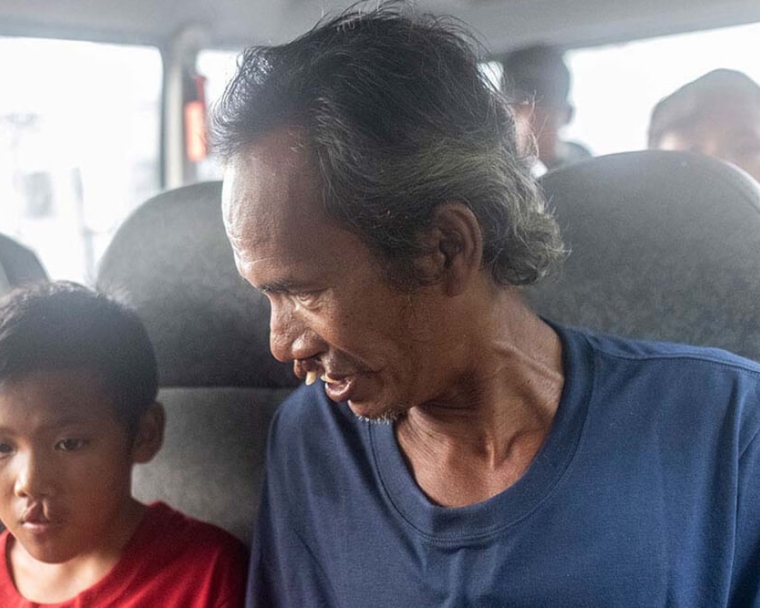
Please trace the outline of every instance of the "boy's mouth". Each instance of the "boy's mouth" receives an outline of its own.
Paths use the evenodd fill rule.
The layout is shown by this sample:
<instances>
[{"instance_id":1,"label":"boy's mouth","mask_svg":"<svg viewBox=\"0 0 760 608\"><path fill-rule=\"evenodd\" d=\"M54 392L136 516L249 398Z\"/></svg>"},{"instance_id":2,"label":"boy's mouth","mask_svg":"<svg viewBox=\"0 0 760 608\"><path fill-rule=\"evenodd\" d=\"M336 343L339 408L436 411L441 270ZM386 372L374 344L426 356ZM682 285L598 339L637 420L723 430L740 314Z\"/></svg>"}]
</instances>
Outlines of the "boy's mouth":
<instances>
[{"instance_id":1,"label":"boy's mouth","mask_svg":"<svg viewBox=\"0 0 760 608\"><path fill-rule=\"evenodd\" d=\"M51 525L53 523L45 512L44 506L40 503L36 503L26 508L22 515L20 522L24 527L42 527Z\"/></svg>"}]
</instances>

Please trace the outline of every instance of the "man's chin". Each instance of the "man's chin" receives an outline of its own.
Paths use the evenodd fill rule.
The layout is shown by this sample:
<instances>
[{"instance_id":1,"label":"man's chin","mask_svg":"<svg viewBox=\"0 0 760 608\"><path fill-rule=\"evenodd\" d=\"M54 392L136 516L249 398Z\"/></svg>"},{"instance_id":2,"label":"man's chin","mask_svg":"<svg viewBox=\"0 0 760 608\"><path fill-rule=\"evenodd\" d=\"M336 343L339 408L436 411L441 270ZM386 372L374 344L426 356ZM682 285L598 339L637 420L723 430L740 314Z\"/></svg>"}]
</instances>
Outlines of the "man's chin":
<instances>
[{"instance_id":1,"label":"man's chin","mask_svg":"<svg viewBox=\"0 0 760 608\"><path fill-rule=\"evenodd\" d=\"M354 415L359 419L363 421L375 424L391 424L404 415L405 408L398 406L394 407L380 404L374 404L370 405L362 403L354 403L349 400L348 405Z\"/></svg>"}]
</instances>

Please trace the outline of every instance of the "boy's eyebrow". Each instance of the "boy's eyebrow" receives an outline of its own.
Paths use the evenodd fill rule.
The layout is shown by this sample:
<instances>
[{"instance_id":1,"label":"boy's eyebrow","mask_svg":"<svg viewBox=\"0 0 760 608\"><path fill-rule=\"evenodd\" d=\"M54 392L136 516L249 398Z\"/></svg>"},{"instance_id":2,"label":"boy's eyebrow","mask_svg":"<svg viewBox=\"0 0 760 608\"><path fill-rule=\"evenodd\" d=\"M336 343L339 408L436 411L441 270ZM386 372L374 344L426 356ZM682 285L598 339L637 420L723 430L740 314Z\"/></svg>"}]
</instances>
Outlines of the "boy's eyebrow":
<instances>
[{"instance_id":1,"label":"boy's eyebrow","mask_svg":"<svg viewBox=\"0 0 760 608\"><path fill-rule=\"evenodd\" d=\"M57 428L74 425L91 422L87 418L75 416L70 416L54 420L42 426L53 428Z\"/></svg>"},{"instance_id":2,"label":"boy's eyebrow","mask_svg":"<svg viewBox=\"0 0 760 608\"><path fill-rule=\"evenodd\" d=\"M43 430L56 429L83 424L91 422L89 419L83 417L71 416L52 420L53 421L46 421L42 424L40 426ZM0 425L0 433L10 434L14 434L18 431L10 427Z\"/></svg>"}]
</instances>

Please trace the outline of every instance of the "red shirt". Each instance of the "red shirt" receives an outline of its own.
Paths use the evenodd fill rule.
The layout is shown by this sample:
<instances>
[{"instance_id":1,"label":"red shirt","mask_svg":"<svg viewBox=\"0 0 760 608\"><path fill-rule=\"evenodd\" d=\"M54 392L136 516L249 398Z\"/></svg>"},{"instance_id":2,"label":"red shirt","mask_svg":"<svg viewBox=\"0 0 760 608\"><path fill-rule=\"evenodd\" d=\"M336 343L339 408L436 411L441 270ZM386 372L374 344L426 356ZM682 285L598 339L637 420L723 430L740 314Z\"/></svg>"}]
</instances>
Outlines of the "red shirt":
<instances>
[{"instance_id":1,"label":"red shirt","mask_svg":"<svg viewBox=\"0 0 760 608\"><path fill-rule=\"evenodd\" d=\"M150 505L136 532L125 548L121 559L101 580L72 599L61 603L41 604L28 601L20 595L13 584L5 556L0 567L0 608L31 608L39 606L54 608L97 608L104 607L135 608L236 608L244 606L247 567L247 549L239 540L217 527L188 517L160 502ZM7 556L7 543L9 535L7 529L0 537L0 555Z\"/></svg>"}]
</instances>

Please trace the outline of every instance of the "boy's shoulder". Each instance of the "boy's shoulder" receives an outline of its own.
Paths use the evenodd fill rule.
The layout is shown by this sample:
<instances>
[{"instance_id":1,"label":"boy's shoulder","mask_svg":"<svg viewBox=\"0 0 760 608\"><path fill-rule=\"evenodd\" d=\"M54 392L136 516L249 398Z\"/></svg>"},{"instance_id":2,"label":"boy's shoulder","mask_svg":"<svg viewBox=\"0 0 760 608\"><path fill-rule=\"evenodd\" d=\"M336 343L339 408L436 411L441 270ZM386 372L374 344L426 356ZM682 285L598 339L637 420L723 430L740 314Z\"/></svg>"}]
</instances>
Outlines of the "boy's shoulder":
<instances>
[{"instance_id":1,"label":"boy's shoulder","mask_svg":"<svg viewBox=\"0 0 760 608\"><path fill-rule=\"evenodd\" d=\"M245 593L248 559L248 550L242 542L226 531L214 525L189 517L161 502L149 505L140 526L126 547L119 563L110 574L109 596L134 597L134 606L171 605L191 608L230 607L242 605ZM118 605L133 606L128 603Z\"/></svg>"},{"instance_id":2,"label":"boy's shoulder","mask_svg":"<svg viewBox=\"0 0 760 608\"><path fill-rule=\"evenodd\" d=\"M142 522L131 541L125 549L125 556L132 553L142 553L149 545L152 555L156 550L174 554L175 559L183 553L190 551L195 555L227 553L243 557L247 556L247 549L243 543L230 533L217 526L186 515L162 502L155 502L148 506Z\"/></svg>"}]
</instances>

